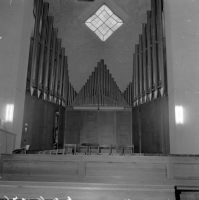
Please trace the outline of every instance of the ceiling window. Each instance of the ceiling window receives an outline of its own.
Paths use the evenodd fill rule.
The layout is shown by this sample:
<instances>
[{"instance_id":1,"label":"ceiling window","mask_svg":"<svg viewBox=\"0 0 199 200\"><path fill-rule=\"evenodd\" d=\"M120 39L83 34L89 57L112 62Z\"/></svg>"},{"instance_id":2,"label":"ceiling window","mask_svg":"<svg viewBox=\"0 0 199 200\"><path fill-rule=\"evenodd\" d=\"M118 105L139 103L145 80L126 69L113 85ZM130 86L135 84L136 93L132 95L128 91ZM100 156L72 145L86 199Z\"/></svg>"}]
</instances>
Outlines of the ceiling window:
<instances>
[{"instance_id":1,"label":"ceiling window","mask_svg":"<svg viewBox=\"0 0 199 200\"><path fill-rule=\"evenodd\" d=\"M112 34L115 31L123 24L123 21L116 15L110 10L111 9L104 4L96 11L96 13L95 14L88 18L85 22L86 25L103 41L107 40Z\"/></svg>"}]
</instances>

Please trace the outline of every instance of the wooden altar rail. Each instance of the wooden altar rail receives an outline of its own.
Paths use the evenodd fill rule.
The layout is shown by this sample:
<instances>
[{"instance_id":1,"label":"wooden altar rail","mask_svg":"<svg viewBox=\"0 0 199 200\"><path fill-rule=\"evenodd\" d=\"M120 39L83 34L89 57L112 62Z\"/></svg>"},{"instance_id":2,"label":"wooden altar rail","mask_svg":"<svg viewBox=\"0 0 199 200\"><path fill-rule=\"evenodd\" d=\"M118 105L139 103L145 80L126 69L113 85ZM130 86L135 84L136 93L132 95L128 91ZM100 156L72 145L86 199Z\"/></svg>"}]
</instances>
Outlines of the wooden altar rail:
<instances>
[{"instance_id":1,"label":"wooden altar rail","mask_svg":"<svg viewBox=\"0 0 199 200\"><path fill-rule=\"evenodd\" d=\"M104 183L121 183L152 184L156 184L167 185L174 184L182 185L191 184L195 185L199 184L199 157L181 156L111 156L103 155L99 156L93 155L59 155L55 156L51 155L37 154L27 155L29 154L7 155L3 154L1 160L1 180L41 181L68 182L72 181Z\"/></svg>"},{"instance_id":2,"label":"wooden altar rail","mask_svg":"<svg viewBox=\"0 0 199 200\"><path fill-rule=\"evenodd\" d=\"M15 147L16 134L6 131L2 129L0 129L0 154L6 154L4 153L11 154Z\"/></svg>"},{"instance_id":3,"label":"wooden altar rail","mask_svg":"<svg viewBox=\"0 0 199 200\"><path fill-rule=\"evenodd\" d=\"M120 155L133 155L134 151L134 145L107 145L89 144L89 143L85 145L75 144L65 144L64 147L66 148L62 149L58 149L39 151L35 153L41 154L45 154L56 155L63 154L61 155L71 154L75 155L79 153L83 153L85 155L89 155L93 154L93 150L95 150L94 154L96 155L100 155L103 154L102 150L106 150L106 154L111 155L119 154ZM129 152L126 154L126 149Z\"/></svg>"},{"instance_id":4,"label":"wooden altar rail","mask_svg":"<svg viewBox=\"0 0 199 200\"><path fill-rule=\"evenodd\" d=\"M41 196L45 199L53 199L56 197L60 199L65 199L68 195L74 200L98 200L102 199L107 200L141 199L156 200L175 200L175 186L197 187L199 184L199 156L176 156L172 155L164 156L113 156L75 155L59 155L55 156L51 155L38 154L28 155L29 154L7 155L3 154L0 163L1 165L0 196L8 195L9 197L28 198L37 198Z\"/></svg>"}]
</instances>

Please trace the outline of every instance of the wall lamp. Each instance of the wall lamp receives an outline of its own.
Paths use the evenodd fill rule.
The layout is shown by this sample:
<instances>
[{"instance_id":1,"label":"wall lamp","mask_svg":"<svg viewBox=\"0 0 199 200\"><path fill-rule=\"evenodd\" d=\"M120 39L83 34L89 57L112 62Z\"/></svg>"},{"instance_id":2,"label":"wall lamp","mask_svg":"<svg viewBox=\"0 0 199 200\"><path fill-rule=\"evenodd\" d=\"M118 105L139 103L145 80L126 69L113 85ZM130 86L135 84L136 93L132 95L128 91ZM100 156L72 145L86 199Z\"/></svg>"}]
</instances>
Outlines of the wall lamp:
<instances>
[{"instance_id":1,"label":"wall lamp","mask_svg":"<svg viewBox=\"0 0 199 200\"><path fill-rule=\"evenodd\" d=\"M14 105L12 104L7 104L6 107L6 114L5 121L10 122L14 121L13 120L14 109Z\"/></svg>"},{"instance_id":2,"label":"wall lamp","mask_svg":"<svg viewBox=\"0 0 199 200\"><path fill-rule=\"evenodd\" d=\"M183 124L184 120L183 111L183 107L178 105L179 106L175 106L175 114L176 124Z\"/></svg>"}]
</instances>

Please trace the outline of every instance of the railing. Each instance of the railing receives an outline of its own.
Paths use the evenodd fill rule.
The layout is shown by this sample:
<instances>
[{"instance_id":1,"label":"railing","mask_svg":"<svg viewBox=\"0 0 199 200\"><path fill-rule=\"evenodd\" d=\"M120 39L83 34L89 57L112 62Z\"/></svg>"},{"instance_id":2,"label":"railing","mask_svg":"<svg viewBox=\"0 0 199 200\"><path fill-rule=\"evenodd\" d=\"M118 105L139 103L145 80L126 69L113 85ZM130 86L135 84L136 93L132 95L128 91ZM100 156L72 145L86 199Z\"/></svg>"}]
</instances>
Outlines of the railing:
<instances>
[{"instance_id":1,"label":"railing","mask_svg":"<svg viewBox=\"0 0 199 200\"><path fill-rule=\"evenodd\" d=\"M89 155L94 154L99 155L103 154L112 155L116 154L117 155L123 155L128 154L132 155L134 152L134 145L102 145L89 143L86 143L82 144L65 144L63 149L57 149L49 150L39 151L36 153L41 154L60 155L73 154L73 155L80 154Z\"/></svg>"}]
</instances>

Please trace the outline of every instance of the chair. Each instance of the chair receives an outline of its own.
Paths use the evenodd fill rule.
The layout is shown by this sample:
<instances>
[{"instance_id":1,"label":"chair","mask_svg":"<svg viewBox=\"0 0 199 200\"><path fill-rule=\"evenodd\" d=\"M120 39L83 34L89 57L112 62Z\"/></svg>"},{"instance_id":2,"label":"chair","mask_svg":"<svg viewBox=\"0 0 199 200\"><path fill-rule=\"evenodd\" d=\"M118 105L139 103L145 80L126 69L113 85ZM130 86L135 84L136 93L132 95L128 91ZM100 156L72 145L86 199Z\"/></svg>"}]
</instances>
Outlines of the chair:
<instances>
[{"instance_id":1,"label":"chair","mask_svg":"<svg viewBox=\"0 0 199 200\"><path fill-rule=\"evenodd\" d=\"M59 154L64 155L65 153L65 149L58 149L57 154L58 154L61 155Z\"/></svg>"},{"instance_id":2,"label":"chair","mask_svg":"<svg viewBox=\"0 0 199 200\"><path fill-rule=\"evenodd\" d=\"M51 150L46 150L45 149L44 154L51 154Z\"/></svg>"},{"instance_id":3,"label":"chair","mask_svg":"<svg viewBox=\"0 0 199 200\"><path fill-rule=\"evenodd\" d=\"M98 155L105 154L106 154L110 155L111 153L111 145L99 145L98 150ZM108 150L108 153L107 150L104 154L101 150L104 150L102 149Z\"/></svg>"},{"instance_id":4,"label":"chair","mask_svg":"<svg viewBox=\"0 0 199 200\"><path fill-rule=\"evenodd\" d=\"M91 150L95 150L95 154L98 154L99 150L98 152L99 148L99 144L95 143L90 143L89 146L88 151L89 156L90 155L94 152Z\"/></svg>"},{"instance_id":5,"label":"chair","mask_svg":"<svg viewBox=\"0 0 199 200\"><path fill-rule=\"evenodd\" d=\"M64 147L65 151L64 154L75 154L76 150L76 144L65 144Z\"/></svg>"},{"instance_id":6,"label":"chair","mask_svg":"<svg viewBox=\"0 0 199 200\"><path fill-rule=\"evenodd\" d=\"M54 149L50 151L50 154L53 155L57 155L58 151L58 149Z\"/></svg>"},{"instance_id":7,"label":"chair","mask_svg":"<svg viewBox=\"0 0 199 200\"><path fill-rule=\"evenodd\" d=\"M76 155L77 154L82 154L87 155L89 152L89 146L81 145L82 144L77 144L76 147L74 154Z\"/></svg>"},{"instance_id":8,"label":"chair","mask_svg":"<svg viewBox=\"0 0 199 200\"><path fill-rule=\"evenodd\" d=\"M125 155L125 150L130 150L130 154L131 156L134 152L134 145L121 145L121 155Z\"/></svg>"},{"instance_id":9,"label":"chair","mask_svg":"<svg viewBox=\"0 0 199 200\"><path fill-rule=\"evenodd\" d=\"M119 147L118 145L111 145L110 148L110 155L117 154L117 149L118 151ZM113 150L115 150L114 152L113 154Z\"/></svg>"}]
</instances>

